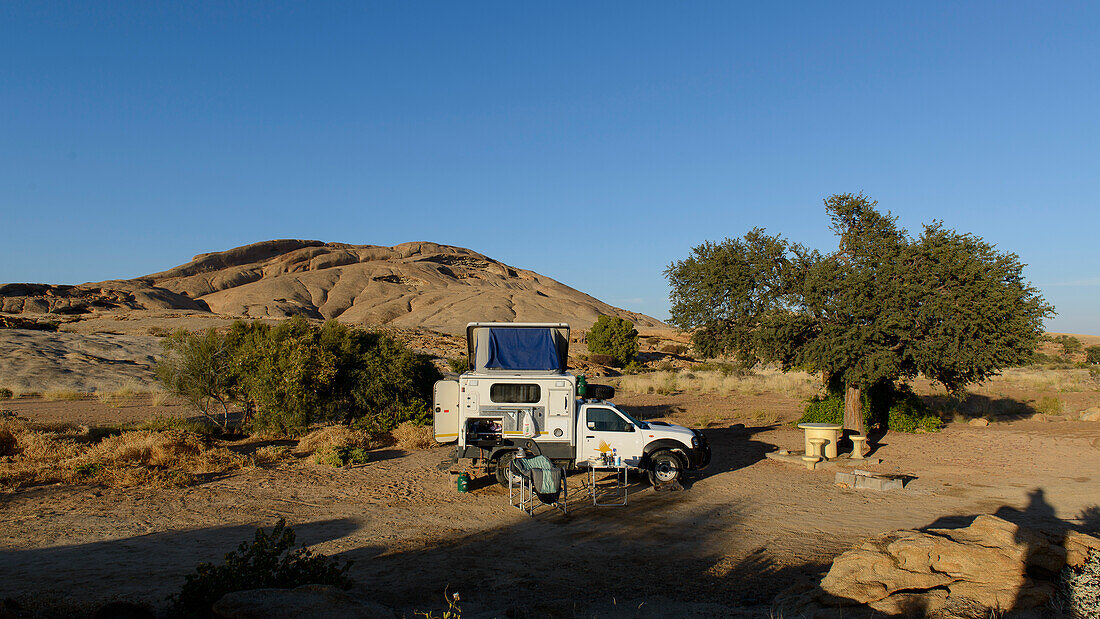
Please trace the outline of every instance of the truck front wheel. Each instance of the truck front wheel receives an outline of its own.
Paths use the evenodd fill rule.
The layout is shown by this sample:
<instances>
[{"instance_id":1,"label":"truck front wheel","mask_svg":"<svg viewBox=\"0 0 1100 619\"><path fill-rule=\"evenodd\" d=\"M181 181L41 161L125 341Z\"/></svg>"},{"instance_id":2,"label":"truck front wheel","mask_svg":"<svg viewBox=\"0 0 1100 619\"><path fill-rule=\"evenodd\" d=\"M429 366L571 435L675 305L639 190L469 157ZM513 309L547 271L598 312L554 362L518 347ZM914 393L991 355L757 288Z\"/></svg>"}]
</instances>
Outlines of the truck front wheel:
<instances>
[{"instance_id":1,"label":"truck front wheel","mask_svg":"<svg viewBox=\"0 0 1100 619\"><path fill-rule=\"evenodd\" d=\"M670 450L661 450L651 454L650 459L648 473L650 481L653 485L665 484L673 482L679 481L684 471L684 464L680 457Z\"/></svg>"}]
</instances>

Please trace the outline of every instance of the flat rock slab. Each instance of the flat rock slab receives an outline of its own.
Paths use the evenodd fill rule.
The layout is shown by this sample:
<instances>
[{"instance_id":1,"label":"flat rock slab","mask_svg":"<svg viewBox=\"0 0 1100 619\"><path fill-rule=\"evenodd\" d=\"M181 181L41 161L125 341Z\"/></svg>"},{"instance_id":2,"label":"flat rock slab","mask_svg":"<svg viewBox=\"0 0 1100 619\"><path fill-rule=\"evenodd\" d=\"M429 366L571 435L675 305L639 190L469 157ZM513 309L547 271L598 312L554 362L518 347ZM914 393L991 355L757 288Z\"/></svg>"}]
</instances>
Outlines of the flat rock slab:
<instances>
[{"instance_id":1,"label":"flat rock slab","mask_svg":"<svg viewBox=\"0 0 1100 619\"><path fill-rule=\"evenodd\" d=\"M904 488L906 478L901 476L874 474L859 474L856 472L837 472L835 479L836 484L856 489L868 489L881 491L892 490L900 490Z\"/></svg>"},{"instance_id":2,"label":"flat rock slab","mask_svg":"<svg viewBox=\"0 0 1100 619\"><path fill-rule=\"evenodd\" d=\"M882 463L881 459L875 458L853 459L847 454L841 454L838 458L816 462L815 469L845 469ZM786 453L776 452L769 452L765 454L766 458L778 462L795 466L799 468L806 469L806 464L802 459L803 451Z\"/></svg>"}]
</instances>

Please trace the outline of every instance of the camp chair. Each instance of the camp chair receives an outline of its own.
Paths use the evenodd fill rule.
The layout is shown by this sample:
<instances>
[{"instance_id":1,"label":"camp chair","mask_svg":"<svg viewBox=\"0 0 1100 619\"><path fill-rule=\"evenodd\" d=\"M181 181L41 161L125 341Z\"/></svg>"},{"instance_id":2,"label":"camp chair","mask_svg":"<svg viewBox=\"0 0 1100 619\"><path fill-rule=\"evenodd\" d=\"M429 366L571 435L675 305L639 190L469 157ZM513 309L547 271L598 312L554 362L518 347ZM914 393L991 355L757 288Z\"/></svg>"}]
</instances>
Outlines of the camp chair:
<instances>
[{"instance_id":1,"label":"camp chair","mask_svg":"<svg viewBox=\"0 0 1100 619\"><path fill-rule=\"evenodd\" d=\"M511 474L509 478L509 498L511 505L532 516L538 505L534 502L535 496L543 504L567 513L567 482L564 468L554 466L548 458L541 456L513 459L509 466Z\"/></svg>"}]
</instances>

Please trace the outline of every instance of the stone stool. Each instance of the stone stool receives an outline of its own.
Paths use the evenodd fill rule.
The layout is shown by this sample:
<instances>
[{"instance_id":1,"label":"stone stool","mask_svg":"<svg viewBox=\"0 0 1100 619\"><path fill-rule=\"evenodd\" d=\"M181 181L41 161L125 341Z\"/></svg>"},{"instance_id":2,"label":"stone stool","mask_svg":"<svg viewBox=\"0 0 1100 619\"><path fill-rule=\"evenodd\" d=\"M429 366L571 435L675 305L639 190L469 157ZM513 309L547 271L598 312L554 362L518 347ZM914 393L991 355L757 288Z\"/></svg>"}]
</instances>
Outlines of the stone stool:
<instances>
[{"instance_id":1,"label":"stone stool","mask_svg":"<svg viewBox=\"0 0 1100 619\"><path fill-rule=\"evenodd\" d=\"M821 437L815 437L807 439L811 446L811 453L807 454L824 459L828 459L825 455L824 446L828 439Z\"/></svg>"},{"instance_id":2,"label":"stone stool","mask_svg":"<svg viewBox=\"0 0 1100 619\"><path fill-rule=\"evenodd\" d=\"M867 441L867 437L862 435L853 435L849 437L853 444L851 456L852 459L864 459L863 448Z\"/></svg>"},{"instance_id":3,"label":"stone stool","mask_svg":"<svg viewBox=\"0 0 1100 619\"><path fill-rule=\"evenodd\" d=\"M816 464L820 459L819 457L812 455L804 455L801 459L805 464L807 469L814 470L816 466Z\"/></svg>"}]
</instances>

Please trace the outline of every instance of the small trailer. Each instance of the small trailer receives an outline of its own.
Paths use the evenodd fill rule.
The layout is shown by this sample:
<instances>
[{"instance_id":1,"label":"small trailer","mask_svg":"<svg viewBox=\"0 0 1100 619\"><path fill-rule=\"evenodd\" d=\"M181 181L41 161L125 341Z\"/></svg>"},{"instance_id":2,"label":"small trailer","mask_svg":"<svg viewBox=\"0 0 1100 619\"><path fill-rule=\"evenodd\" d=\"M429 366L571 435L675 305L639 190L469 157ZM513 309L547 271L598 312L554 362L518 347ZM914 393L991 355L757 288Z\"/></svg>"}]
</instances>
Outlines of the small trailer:
<instances>
[{"instance_id":1,"label":"small trailer","mask_svg":"<svg viewBox=\"0 0 1100 619\"><path fill-rule=\"evenodd\" d=\"M564 323L474 323L466 325L470 369L455 380L442 380L435 383L433 404L435 439L442 443L456 443L455 460L469 459L473 470L495 475L500 484L508 486L510 460L520 455L547 456L555 465L573 469L581 468L612 449L625 465L647 471L653 484L677 482L685 471L699 469L708 465L712 453L702 432L666 422L640 421L612 404L613 388L602 385L587 385L583 379L566 371L569 340L569 325Z\"/></svg>"}]
</instances>

